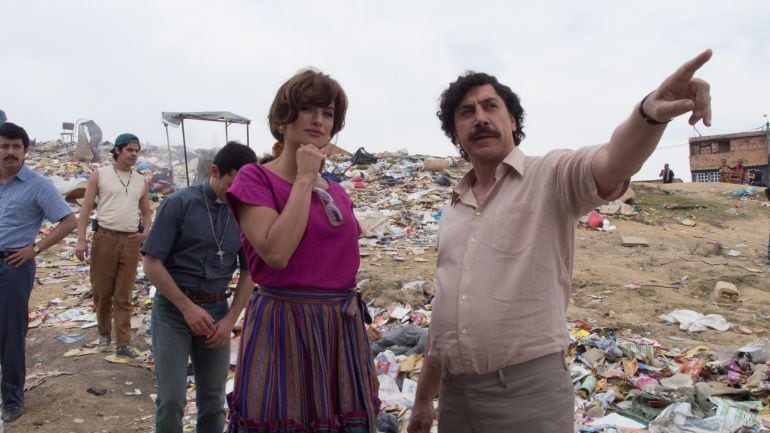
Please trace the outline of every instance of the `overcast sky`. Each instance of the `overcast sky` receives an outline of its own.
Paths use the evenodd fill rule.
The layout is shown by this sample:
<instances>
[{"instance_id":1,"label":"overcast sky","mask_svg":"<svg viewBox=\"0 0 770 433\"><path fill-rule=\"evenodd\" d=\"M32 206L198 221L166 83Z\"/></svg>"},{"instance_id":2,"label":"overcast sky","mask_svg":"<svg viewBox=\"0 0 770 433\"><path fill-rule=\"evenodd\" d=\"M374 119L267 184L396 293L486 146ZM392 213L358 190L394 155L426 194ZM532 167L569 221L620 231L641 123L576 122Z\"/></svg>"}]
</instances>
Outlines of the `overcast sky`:
<instances>
[{"instance_id":1,"label":"overcast sky","mask_svg":"<svg viewBox=\"0 0 770 433\"><path fill-rule=\"evenodd\" d=\"M711 47L715 55L697 75L712 83L713 127L697 126L702 135L748 131L762 126L770 109L770 7L766 1L546 1L538 2L492 1L263 1L135 0L128 2L56 0L0 0L0 13L3 23L2 64L0 71L0 109L39 140L58 138L62 121L95 119L109 141L122 132L135 132L144 142L166 146L166 136L159 117L162 111L227 110L252 119L251 144L258 152L268 151L273 141L266 126L267 110L279 85L300 69L312 65L333 76L344 86L350 101L346 128L340 133L337 144L352 151L362 146L372 152L407 148L411 154L458 155L443 133L435 116L438 97L447 84L468 69L493 74L519 94L527 114L522 151L537 156L557 148L573 148L607 141L616 125L625 119L636 103L686 60ZM658 149L635 179L653 179L666 161L678 175L689 179L687 139L697 133L683 117L671 122ZM224 144L223 127L188 121L186 125L190 147L212 147ZM230 138L245 141L244 127L230 126ZM181 143L181 130L170 128L172 145Z\"/></svg>"}]
</instances>

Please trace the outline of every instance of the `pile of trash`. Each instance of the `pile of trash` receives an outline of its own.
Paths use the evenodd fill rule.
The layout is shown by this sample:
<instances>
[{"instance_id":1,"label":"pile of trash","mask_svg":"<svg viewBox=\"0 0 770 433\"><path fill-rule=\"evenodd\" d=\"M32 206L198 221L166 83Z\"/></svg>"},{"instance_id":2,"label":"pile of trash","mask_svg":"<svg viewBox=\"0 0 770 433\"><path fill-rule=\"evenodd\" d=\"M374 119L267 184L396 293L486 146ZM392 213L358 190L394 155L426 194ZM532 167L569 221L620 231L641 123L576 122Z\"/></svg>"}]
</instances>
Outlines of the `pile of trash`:
<instances>
[{"instance_id":1,"label":"pile of trash","mask_svg":"<svg viewBox=\"0 0 770 433\"><path fill-rule=\"evenodd\" d=\"M735 350L714 350L702 345L690 347L666 347L652 338L617 329L593 326L578 319L567 324L572 343L567 353L567 361L575 392L575 432L678 433L692 432L705 433L765 432L770 424L768 362L770 358L770 340L761 338ZM380 383L379 396L383 404L378 424L380 431L398 433L405 428L414 404L416 385L422 365L430 320L430 311L393 303L389 308L369 308L374 320L369 331ZM661 318L670 323L681 323L682 328L697 332L706 327L691 327L699 314L683 310L677 310ZM723 317L700 316L708 326L724 331L732 325L725 322Z\"/></svg>"},{"instance_id":2,"label":"pile of trash","mask_svg":"<svg viewBox=\"0 0 770 433\"><path fill-rule=\"evenodd\" d=\"M703 346L685 348L663 347L657 340L637 335L625 335L617 330L597 327L578 321L570 324L570 334L574 342L568 354L571 375L576 393L576 426L580 432L645 431L660 433L699 432L729 433L765 431L770 422L767 400L770 390L767 373L770 354L770 340L758 339L736 350L713 350Z\"/></svg>"},{"instance_id":3,"label":"pile of trash","mask_svg":"<svg viewBox=\"0 0 770 433\"><path fill-rule=\"evenodd\" d=\"M770 353L770 341L761 338L734 351L708 349L704 347L665 347L651 338L577 321L566 324L573 341L567 356L576 396L575 419L577 432L729 433L766 431L763 426L770 420L767 364ZM362 148L352 155L339 154L327 160L321 176L344 187L352 198L363 235L359 241L362 260L369 268L360 274L358 286L369 302L373 324L367 329L375 356L383 405L378 421L379 430L387 433L404 431L414 402L417 380L421 370L431 316L430 303L435 289L433 280L406 281L386 292L375 287L365 273L376 275L378 267L394 265L388 261L432 265L424 258L426 250L436 247L441 210L451 197L452 188L470 166L464 160L411 155L404 151L370 154ZM57 340L78 347L66 352L64 356L81 356L99 354L94 342L87 341L88 329L97 325L89 293L88 268L74 257L75 234L64 239L63 246L38 258L38 266L47 270L37 284L65 284L66 297L35 306L30 313L30 328L51 327L61 329ZM62 194L76 206L89 174L99 165L75 160L72 149L57 141L35 146L26 163L52 180ZM184 178L185 166L178 150L170 170L165 150L146 147L136 167L148 180L155 201L162 201ZM133 293L134 313L132 326L147 348L150 344L150 313L155 289L145 278L140 265ZM615 229L609 218L635 218L642 210L624 197L585 216L581 221L586 227L609 232ZM679 309L663 318L670 323L710 326L713 330L732 326L713 317L699 317ZM190 376L184 422L188 428L195 423L194 382ZM152 370L153 355L147 350L136 364ZM190 166L205 166L208 153L199 151ZM235 364L238 338L233 338L231 368ZM624 245L644 245L643 239L623 239ZM720 291L721 296L732 296L729 286ZM100 161L112 161L105 151ZM677 222L688 226L687 217ZM47 223L42 230L51 230Z\"/></svg>"}]
</instances>

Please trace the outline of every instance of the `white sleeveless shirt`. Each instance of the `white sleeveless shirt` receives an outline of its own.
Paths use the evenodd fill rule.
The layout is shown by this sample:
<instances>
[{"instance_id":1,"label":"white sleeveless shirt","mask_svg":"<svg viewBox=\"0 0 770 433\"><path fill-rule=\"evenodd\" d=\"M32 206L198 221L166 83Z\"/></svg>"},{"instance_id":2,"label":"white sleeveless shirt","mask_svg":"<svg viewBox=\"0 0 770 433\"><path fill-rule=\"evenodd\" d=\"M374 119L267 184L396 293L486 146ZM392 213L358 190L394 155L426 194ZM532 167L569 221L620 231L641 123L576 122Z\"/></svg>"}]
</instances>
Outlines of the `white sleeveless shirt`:
<instances>
[{"instance_id":1,"label":"white sleeveless shirt","mask_svg":"<svg viewBox=\"0 0 770 433\"><path fill-rule=\"evenodd\" d=\"M139 202L146 189L145 177L133 169L129 172L117 171L113 164L98 169L99 177L97 198L98 202L97 213L97 220L100 226L110 230L132 233L137 233L140 219Z\"/></svg>"}]
</instances>

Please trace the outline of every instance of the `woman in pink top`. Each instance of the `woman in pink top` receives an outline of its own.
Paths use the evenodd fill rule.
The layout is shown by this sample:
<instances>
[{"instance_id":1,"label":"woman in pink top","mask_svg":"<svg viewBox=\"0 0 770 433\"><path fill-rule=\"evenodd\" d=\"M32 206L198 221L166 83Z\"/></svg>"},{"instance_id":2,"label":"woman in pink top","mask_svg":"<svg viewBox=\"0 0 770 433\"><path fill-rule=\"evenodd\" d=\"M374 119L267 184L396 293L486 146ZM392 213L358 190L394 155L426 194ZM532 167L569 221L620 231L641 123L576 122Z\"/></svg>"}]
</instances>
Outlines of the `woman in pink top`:
<instances>
[{"instance_id":1,"label":"woman in pink top","mask_svg":"<svg viewBox=\"0 0 770 433\"><path fill-rule=\"evenodd\" d=\"M376 432L375 416L379 409L377 377L364 323L370 320L366 307L354 289L359 262L358 239L360 228L354 216L352 201L338 184L326 181L319 175L330 139L343 128L347 104L346 94L336 81L318 71L303 70L282 85L273 102L268 119L271 132L282 145L282 150L276 159L264 165L243 166L228 192L228 201L242 230L242 240L252 277L260 287L248 304L241 338L234 390L228 397L230 407L229 432Z\"/></svg>"}]
</instances>

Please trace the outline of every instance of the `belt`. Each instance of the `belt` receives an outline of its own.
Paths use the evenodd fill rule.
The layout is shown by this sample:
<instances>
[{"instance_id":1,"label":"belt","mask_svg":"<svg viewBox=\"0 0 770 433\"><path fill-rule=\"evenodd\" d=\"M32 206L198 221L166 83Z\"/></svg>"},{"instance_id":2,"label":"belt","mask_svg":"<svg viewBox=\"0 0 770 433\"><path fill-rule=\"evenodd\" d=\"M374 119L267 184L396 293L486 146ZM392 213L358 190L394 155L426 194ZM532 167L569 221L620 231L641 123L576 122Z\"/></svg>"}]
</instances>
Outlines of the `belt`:
<instances>
[{"instance_id":1,"label":"belt","mask_svg":"<svg viewBox=\"0 0 770 433\"><path fill-rule=\"evenodd\" d=\"M458 386L464 387L469 385L496 381L505 382L505 379L514 380L544 372L561 369L567 370L564 351L551 354L525 362L508 366L488 373L478 375L474 374L466 375L462 375L442 374L444 380L452 383Z\"/></svg>"},{"instance_id":2,"label":"belt","mask_svg":"<svg viewBox=\"0 0 770 433\"><path fill-rule=\"evenodd\" d=\"M229 291L225 290L218 293L210 293L198 292L190 291L182 289L183 293L194 303L199 305L206 304L214 303L218 302L223 301L229 298L231 294Z\"/></svg>"},{"instance_id":3,"label":"belt","mask_svg":"<svg viewBox=\"0 0 770 433\"><path fill-rule=\"evenodd\" d=\"M128 232L118 231L106 228L104 226L98 225L97 226L97 230L94 231L97 231L108 232L123 235L129 235L137 233L138 232Z\"/></svg>"},{"instance_id":4,"label":"belt","mask_svg":"<svg viewBox=\"0 0 770 433\"><path fill-rule=\"evenodd\" d=\"M334 303L341 304L341 310L344 315L351 319L355 319L360 311L361 317L366 324L371 324L372 320L366 304L363 300L361 293L355 290L337 291L322 291L294 289L270 288L259 286L253 290L258 295L290 302L305 303Z\"/></svg>"}]
</instances>

